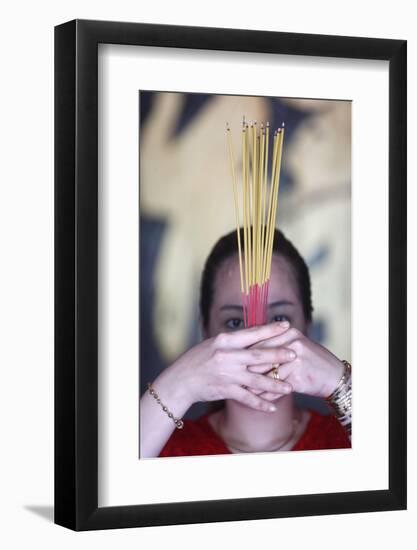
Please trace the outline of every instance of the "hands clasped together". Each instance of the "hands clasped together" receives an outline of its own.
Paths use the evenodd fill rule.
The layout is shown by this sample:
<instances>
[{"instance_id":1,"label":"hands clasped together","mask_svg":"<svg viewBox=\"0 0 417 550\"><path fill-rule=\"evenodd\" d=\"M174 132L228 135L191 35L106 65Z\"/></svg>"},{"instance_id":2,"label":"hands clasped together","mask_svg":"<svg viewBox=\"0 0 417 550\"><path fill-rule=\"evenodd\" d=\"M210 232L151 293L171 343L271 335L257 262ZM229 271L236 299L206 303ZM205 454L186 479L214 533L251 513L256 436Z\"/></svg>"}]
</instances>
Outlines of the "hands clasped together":
<instances>
[{"instance_id":1,"label":"hands clasped together","mask_svg":"<svg viewBox=\"0 0 417 550\"><path fill-rule=\"evenodd\" d=\"M253 409L268 412L275 411L274 401L294 391L320 397L327 397L336 387L343 373L343 363L324 347L311 340L297 329L290 327L289 322L278 322L228 333L222 333L195 346L186 352L159 376L158 381L168 388L177 388L177 393L187 405L191 406L194 402L233 399ZM272 378L271 371L278 364L279 379Z\"/></svg>"}]
</instances>

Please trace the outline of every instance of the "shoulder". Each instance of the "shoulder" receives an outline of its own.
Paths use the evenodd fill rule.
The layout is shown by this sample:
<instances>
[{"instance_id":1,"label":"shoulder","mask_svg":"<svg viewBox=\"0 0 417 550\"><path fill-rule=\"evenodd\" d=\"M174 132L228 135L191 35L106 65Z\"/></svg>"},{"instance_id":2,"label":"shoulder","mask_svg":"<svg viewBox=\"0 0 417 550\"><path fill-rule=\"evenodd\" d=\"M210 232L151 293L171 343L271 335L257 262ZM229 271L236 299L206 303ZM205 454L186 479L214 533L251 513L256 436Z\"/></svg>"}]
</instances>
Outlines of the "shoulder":
<instances>
[{"instance_id":1,"label":"shoulder","mask_svg":"<svg viewBox=\"0 0 417 550\"><path fill-rule=\"evenodd\" d=\"M213 430L208 421L209 413L195 420L184 420L184 425L183 429L175 430L160 453L159 457L178 456L188 456L218 454L225 454L229 453L222 440Z\"/></svg>"},{"instance_id":2,"label":"shoulder","mask_svg":"<svg viewBox=\"0 0 417 550\"><path fill-rule=\"evenodd\" d=\"M321 414L316 411L310 410L310 419L304 433L292 450L315 450L324 449L351 448L351 443L348 434L336 418L332 415L325 415Z\"/></svg>"}]
</instances>

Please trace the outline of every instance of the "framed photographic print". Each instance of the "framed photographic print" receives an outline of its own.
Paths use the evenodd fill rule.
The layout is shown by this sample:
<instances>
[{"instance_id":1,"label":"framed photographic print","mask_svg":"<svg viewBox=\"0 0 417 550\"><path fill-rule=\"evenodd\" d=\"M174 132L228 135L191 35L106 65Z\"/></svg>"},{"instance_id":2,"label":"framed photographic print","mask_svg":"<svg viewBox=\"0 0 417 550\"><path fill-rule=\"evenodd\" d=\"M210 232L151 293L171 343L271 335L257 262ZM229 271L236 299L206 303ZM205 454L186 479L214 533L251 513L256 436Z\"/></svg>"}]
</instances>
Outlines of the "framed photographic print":
<instances>
[{"instance_id":1,"label":"framed photographic print","mask_svg":"<svg viewBox=\"0 0 417 550\"><path fill-rule=\"evenodd\" d=\"M76 530L84 530L393 510L406 508L406 41L397 40L78 20L55 27L55 523Z\"/></svg>"}]
</instances>

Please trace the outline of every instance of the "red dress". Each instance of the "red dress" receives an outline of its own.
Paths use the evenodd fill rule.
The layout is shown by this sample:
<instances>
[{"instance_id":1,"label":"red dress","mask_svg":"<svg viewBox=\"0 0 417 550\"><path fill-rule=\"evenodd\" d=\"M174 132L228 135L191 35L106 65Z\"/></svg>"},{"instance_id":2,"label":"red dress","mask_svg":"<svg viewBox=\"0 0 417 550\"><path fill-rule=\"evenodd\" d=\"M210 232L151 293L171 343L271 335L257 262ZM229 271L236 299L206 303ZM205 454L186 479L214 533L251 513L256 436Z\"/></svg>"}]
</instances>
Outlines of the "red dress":
<instances>
[{"instance_id":1,"label":"red dress","mask_svg":"<svg viewBox=\"0 0 417 550\"><path fill-rule=\"evenodd\" d=\"M213 429L208 421L209 413L194 421L190 420L184 420L184 428L180 430L175 430L160 453L160 457L232 454L223 441ZM334 416L326 416L310 410L311 415L303 435L290 451L351 448L351 443L345 430Z\"/></svg>"}]
</instances>

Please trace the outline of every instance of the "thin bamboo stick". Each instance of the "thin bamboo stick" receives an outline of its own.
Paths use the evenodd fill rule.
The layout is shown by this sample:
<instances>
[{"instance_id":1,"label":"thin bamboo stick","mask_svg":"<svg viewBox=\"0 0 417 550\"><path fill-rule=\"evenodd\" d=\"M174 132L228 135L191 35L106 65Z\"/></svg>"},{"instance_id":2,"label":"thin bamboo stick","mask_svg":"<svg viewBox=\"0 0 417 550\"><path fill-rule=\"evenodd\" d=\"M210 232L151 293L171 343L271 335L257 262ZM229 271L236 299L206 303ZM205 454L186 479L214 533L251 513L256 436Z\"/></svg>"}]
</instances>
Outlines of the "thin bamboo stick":
<instances>
[{"instance_id":1,"label":"thin bamboo stick","mask_svg":"<svg viewBox=\"0 0 417 550\"><path fill-rule=\"evenodd\" d=\"M227 133L229 149L230 161L231 169L232 173L234 202L235 210L236 226L238 246L239 262L240 272L241 288L241 292L244 292L243 272L242 263L242 255L240 233L240 220L238 202L238 194L236 176L235 169L235 165L233 151L232 139L229 125L227 123Z\"/></svg>"},{"instance_id":2,"label":"thin bamboo stick","mask_svg":"<svg viewBox=\"0 0 417 550\"><path fill-rule=\"evenodd\" d=\"M241 142L242 152L242 190L243 244L241 236L239 196L230 126L227 124L227 137L232 179L238 247L241 291L245 326L265 323L267 319L266 315L274 238L278 205L278 198L284 134L284 126L274 133L270 183L268 191L269 167L269 122L258 129L256 121L249 125L243 117Z\"/></svg>"}]
</instances>

